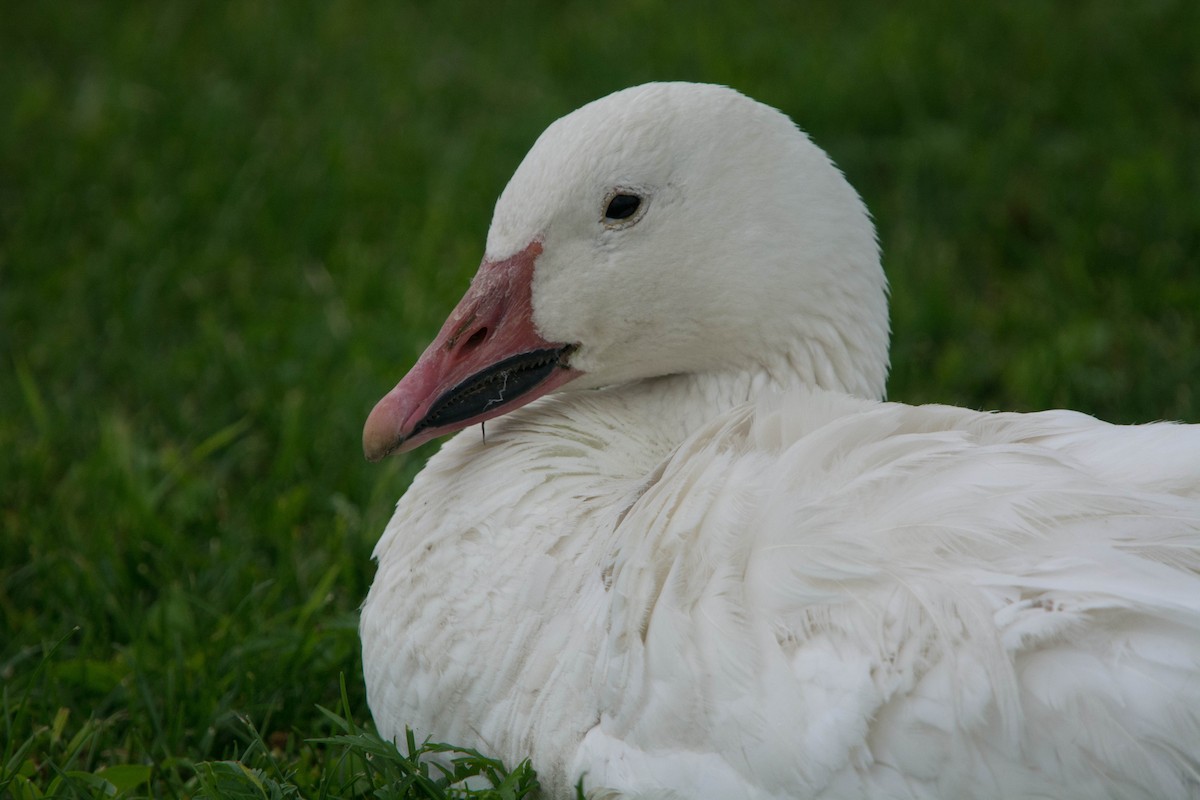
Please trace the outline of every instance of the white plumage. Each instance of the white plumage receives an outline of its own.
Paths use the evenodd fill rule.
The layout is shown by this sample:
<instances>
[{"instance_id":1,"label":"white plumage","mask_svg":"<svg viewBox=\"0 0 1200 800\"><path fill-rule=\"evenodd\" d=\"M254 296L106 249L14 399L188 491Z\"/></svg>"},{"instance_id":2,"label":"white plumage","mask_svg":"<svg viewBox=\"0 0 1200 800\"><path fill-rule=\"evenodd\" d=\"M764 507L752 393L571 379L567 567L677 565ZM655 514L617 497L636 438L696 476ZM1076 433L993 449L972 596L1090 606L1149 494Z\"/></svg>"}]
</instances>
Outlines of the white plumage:
<instances>
[{"instance_id":1,"label":"white plumage","mask_svg":"<svg viewBox=\"0 0 1200 800\"><path fill-rule=\"evenodd\" d=\"M684 84L654 84L614 94L558 121L540 138L497 204L484 268L537 243L528 292L538 341L569 343L570 383L526 406L500 393L515 411L450 440L415 479L375 550L380 569L363 610L362 632L369 701L379 729L475 746L512 762L531 756L550 798L570 797L579 775L595 798L1180 798L1200 796L1200 427L1177 425L1112 426L1072 411L1002 414L881 402L888 335L884 285L870 223L860 201L836 169L784 116L728 89ZM634 192L642 201L638 219L624 226L602 216L613 190ZM413 435L412 419L396 411L392 445L376 445L381 423L368 423L368 451L380 455ZM446 338L434 344L448 353L469 329L470 314Z\"/></svg>"}]
</instances>

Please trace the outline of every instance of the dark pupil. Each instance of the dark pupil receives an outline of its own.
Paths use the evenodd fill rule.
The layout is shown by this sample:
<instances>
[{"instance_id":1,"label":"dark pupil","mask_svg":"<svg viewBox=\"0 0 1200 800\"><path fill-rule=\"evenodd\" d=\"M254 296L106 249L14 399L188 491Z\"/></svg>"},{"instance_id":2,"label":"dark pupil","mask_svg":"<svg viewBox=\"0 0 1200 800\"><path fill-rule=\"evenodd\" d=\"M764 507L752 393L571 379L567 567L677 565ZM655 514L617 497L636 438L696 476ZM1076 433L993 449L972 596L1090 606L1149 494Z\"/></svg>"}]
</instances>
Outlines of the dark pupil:
<instances>
[{"instance_id":1,"label":"dark pupil","mask_svg":"<svg viewBox=\"0 0 1200 800\"><path fill-rule=\"evenodd\" d=\"M640 200L637 196L626 194L618 194L612 198L606 210L605 215L607 219L625 219L629 217L636 211L640 204Z\"/></svg>"}]
</instances>

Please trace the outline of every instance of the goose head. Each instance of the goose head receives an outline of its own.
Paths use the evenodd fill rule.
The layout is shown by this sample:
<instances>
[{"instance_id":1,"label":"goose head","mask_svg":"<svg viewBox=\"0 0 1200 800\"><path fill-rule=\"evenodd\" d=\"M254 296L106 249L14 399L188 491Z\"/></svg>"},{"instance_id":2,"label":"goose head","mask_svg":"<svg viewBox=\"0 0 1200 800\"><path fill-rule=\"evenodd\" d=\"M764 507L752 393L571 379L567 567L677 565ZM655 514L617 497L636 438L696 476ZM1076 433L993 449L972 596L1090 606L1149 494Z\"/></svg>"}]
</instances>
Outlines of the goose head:
<instances>
[{"instance_id":1,"label":"goose head","mask_svg":"<svg viewBox=\"0 0 1200 800\"><path fill-rule=\"evenodd\" d=\"M801 384L873 398L882 397L887 369L886 287L873 227L861 199L826 155L782 113L722 86L658 82L623 90L587 105L553 123L536 142L497 201L481 265L466 294L411 371L373 408L363 432L364 453L373 460L505 413L558 389L598 388L672 374L763 375L780 386Z\"/></svg>"}]
</instances>

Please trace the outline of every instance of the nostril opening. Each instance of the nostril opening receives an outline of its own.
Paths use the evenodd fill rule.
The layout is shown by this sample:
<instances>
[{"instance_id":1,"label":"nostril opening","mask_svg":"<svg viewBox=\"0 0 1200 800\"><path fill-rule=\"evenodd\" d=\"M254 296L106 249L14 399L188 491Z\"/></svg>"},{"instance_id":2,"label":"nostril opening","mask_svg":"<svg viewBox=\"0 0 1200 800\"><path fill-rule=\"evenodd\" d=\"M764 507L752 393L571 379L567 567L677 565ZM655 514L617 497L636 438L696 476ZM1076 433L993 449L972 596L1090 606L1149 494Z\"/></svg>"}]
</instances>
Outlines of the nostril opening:
<instances>
[{"instance_id":1,"label":"nostril opening","mask_svg":"<svg viewBox=\"0 0 1200 800\"><path fill-rule=\"evenodd\" d=\"M488 330L486 327L482 327L471 335L464 343L462 348L464 351L472 349L482 344L488 335Z\"/></svg>"}]
</instances>

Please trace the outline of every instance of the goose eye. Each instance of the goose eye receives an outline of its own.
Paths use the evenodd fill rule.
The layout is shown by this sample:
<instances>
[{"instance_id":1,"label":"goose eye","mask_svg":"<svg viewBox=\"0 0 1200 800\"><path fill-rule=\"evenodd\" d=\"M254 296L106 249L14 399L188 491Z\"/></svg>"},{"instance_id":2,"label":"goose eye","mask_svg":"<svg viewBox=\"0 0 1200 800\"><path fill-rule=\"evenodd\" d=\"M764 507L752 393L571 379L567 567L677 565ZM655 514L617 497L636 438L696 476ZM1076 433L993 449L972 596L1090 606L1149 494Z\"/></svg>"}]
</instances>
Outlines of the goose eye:
<instances>
[{"instance_id":1,"label":"goose eye","mask_svg":"<svg viewBox=\"0 0 1200 800\"><path fill-rule=\"evenodd\" d=\"M641 199L637 196L629 194L617 194L611 198L605 211L605 218L608 220L622 220L631 217L637 210L641 203Z\"/></svg>"}]
</instances>

